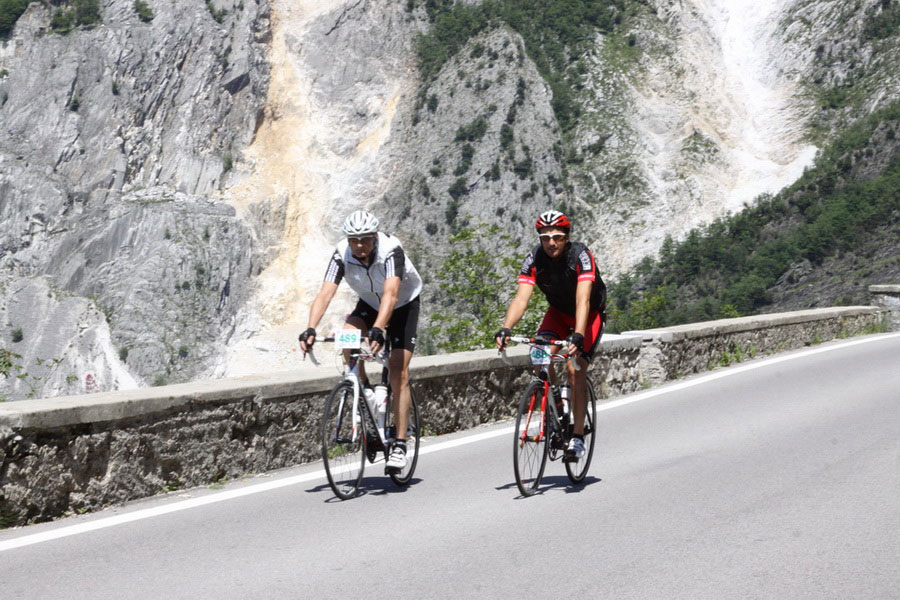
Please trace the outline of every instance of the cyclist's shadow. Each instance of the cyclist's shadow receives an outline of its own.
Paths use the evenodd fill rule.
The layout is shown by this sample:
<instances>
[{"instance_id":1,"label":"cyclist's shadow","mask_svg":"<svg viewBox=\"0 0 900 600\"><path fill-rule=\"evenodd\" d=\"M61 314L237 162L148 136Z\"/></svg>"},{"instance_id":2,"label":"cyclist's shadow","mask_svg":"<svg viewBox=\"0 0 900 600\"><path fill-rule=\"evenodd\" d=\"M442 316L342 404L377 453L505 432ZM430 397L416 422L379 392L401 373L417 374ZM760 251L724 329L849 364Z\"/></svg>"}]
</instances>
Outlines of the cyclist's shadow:
<instances>
[{"instance_id":1,"label":"cyclist's shadow","mask_svg":"<svg viewBox=\"0 0 900 600\"><path fill-rule=\"evenodd\" d=\"M534 495L540 495L553 490L561 490L568 494L573 493L577 493L587 486L602 482L602 479L594 476L586 476L582 482L575 484L565 475L556 475L552 476L544 476L538 489ZM517 489L517 485L514 481L500 486L495 487L496 490ZM524 499L524 496L518 495L515 499Z\"/></svg>"}]
</instances>

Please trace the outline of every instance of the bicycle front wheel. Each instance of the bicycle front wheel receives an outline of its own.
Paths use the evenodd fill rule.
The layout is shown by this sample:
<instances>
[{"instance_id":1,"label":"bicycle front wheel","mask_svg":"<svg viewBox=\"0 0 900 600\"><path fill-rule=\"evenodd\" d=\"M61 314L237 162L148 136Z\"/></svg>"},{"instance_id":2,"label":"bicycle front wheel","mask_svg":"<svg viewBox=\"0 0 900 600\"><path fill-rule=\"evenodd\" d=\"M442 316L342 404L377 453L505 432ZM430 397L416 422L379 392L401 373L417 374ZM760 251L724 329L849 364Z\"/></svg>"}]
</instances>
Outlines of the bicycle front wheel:
<instances>
[{"instance_id":1,"label":"bicycle front wheel","mask_svg":"<svg viewBox=\"0 0 900 600\"><path fill-rule=\"evenodd\" d=\"M342 500L350 499L357 495L364 470L366 456L365 451L366 430L364 420L359 417L356 432L353 431L353 385L347 381L341 381L332 391L327 399L321 429L322 455L328 480L335 494Z\"/></svg>"},{"instance_id":2,"label":"bicycle front wheel","mask_svg":"<svg viewBox=\"0 0 900 600\"><path fill-rule=\"evenodd\" d=\"M406 486L411 480L417 464L420 438L420 430L419 414L414 393L410 385L410 403L407 430L407 462L406 467L399 472L390 472L388 476L399 486ZM393 420L393 414L390 419Z\"/></svg>"},{"instance_id":3,"label":"bicycle front wheel","mask_svg":"<svg viewBox=\"0 0 900 600\"><path fill-rule=\"evenodd\" d=\"M544 388L543 382L535 381L530 384L519 403L517 411L513 454L516 483L523 496L531 496L537 491L546 465L548 454L547 433L545 425L547 421L546 407L542 403Z\"/></svg>"},{"instance_id":4,"label":"bicycle front wheel","mask_svg":"<svg viewBox=\"0 0 900 600\"><path fill-rule=\"evenodd\" d=\"M578 460L573 462L566 462L565 466L568 477L574 483L579 483L583 481L587 474L592 458L596 437L596 398L592 383L589 378L586 382L587 396L585 410L584 438L585 450L584 456Z\"/></svg>"}]
</instances>

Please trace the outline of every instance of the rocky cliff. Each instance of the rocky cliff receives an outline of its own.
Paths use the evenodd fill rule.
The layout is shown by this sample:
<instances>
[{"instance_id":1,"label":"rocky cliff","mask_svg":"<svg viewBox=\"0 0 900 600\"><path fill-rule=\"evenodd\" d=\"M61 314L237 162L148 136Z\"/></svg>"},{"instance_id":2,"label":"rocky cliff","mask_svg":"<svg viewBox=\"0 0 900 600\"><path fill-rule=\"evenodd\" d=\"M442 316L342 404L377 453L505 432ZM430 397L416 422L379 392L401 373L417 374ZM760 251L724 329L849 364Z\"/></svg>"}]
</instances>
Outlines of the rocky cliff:
<instances>
[{"instance_id":1,"label":"rocky cliff","mask_svg":"<svg viewBox=\"0 0 900 600\"><path fill-rule=\"evenodd\" d=\"M51 28L52 6L32 2L0 50L0 240L5 319L0 340L36 378L48 383L36 391L6 378L5 393L18 397L83 388L88 373L102 389L297 366L292 343L319 283L340 221L352 209L368 207L402 238L429 284L426 299L432 299L450 234L479 223L498 224L527 245L534 215L551 206L574 214L577 236L591 243L608 274L624 271L663 242L789 184L803 172L832 124L853 118L853 109L871 110L897 86L875 17L897 8L888 0L854 3L831 0L761 0L751 5L723 0L616 0L532 6L562 20L578 7L590 7L590 31L574 26L577 41L565 46L541 20L528 21L512 0L487 3L443 0L219 1L186 5L149 2L150 18L128 0L108 0L100 5L103 22L62 35ZM78 329L92 334L92 373L75 361ZM426 73L420 62L423 38L438 46L445 59ZM841 39L844 25L872 33L866 44ZM20 307L45 289L48 299L33 315ZM323 328L338 322L351 297L344 293ZM453 40L435 34L454 18ZM58 330L51 344L41 334Z\"/></svg>"},{"instance_id":2,"label":"rocky cliff","mask_svg":"<svg viewBox=\"0 0 900 600\"><path fill-rule=\"evenodd\" d=\"M247 296L254 267L247 228L219 197L238 150L250 141L260 116L269 73L263 52L269 35L268 6L264 3L210 5L153 4L150 22L140 21L131 1L113 0L101 5L102 23L61 35L50 26L53 6L33 2L17 22L10 40L3 43L0 120L3 141L0 145L0 275L5 295L2 329L3 347L16 355L22 378L6 378L3 391L13 397L159 383L190 378L205 368L233 331L235 313Z\"/></svg>"}]
</instances>

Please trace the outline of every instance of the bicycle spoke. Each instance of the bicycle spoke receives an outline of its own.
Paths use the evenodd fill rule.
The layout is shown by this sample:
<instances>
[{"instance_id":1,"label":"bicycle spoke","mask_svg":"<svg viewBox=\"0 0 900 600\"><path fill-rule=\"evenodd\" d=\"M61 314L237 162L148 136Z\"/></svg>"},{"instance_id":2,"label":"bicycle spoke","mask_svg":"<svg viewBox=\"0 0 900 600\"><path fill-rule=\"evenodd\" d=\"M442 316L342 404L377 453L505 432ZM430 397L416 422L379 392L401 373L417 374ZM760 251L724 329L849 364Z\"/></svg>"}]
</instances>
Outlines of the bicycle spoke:
<instances>
[{"instance_id":1,"label":"bicycle spoke","mask_svg":"<svg viewBox=\"0 0 900 600\"><path fill-rule=\"evenodd\" d=\"M358 422L354 432L353 397L353 386L347 382L341 382L332 391L326 402L322 425L322 455L329 483L337 496L342 499L348 499L357 495L364 468L366 427L360 418Z\"/></svg>"},{"instance_id":2,"label":"bicycle spoke","mask_svg":"<svg viewBox=\"0 0 900 600\"><path fill-rule=\"evenodd\" d=\"M587 396L586 401L584 436L585 452L584 456L580 459L573 462L565 463L567 474L570 480L574 483L579 483L583 481L587 474L591 462L596 439L596 399L592 382L588 379L586 383Z\"/></svg>"},{"instance_id":3,"label":"bicycle spoke","mask_svg":"<svg viewBox=\"0 0 900 600\"><path fill-rule=\"evenodd\" d=\"M538 381L530 385L519 404L517 413L514 443L514 468L517 485L523 496L530 496L537 491L547 461L547 437L544 428L546 416L542 406L543 384Z\"/></svg>"},{"instance_id":4,"label":"bicycle spoke","mask_svg":"<svg viewBox=\"0 0 900 600\"><path fill-rule=\"evenodd\" d=\"M405 468L398 473L388 473L396 485L403 486L407 485L411 480L417 464L420 440L420 426L418 407L412 388L410 386L410 402L406 442L407 440L407 464Z\"/></svg>"}]
</instances>

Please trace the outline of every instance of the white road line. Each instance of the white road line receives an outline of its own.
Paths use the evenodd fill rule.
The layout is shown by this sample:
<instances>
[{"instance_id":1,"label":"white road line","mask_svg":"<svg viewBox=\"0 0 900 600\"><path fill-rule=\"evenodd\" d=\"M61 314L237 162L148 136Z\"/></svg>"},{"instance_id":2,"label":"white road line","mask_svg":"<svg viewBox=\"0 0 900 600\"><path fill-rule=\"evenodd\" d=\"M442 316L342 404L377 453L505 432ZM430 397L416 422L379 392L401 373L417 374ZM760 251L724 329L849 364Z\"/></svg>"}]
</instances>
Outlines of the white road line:
<instances>
[{"instance_id":1,"label":"white road line","mask_svg":"<svg viewBox=\"0 0 900 600\"><path fill-rule=\"evenodd\" d=\"M159 506L54 529L0 542L0 552L155 517L303 483L327 477L323 468L308 473L212 494ZM783 362L816 354L900 336L896 334L868 337L770 358L702 376L686 381L634 394L618 400L603 403L597 407L598 411L610 410L665 394L699 385L714 380ZM424 447L420 451L420 456L513 434L513 426L474 434Z\"/></svg>"}]
</instances>

